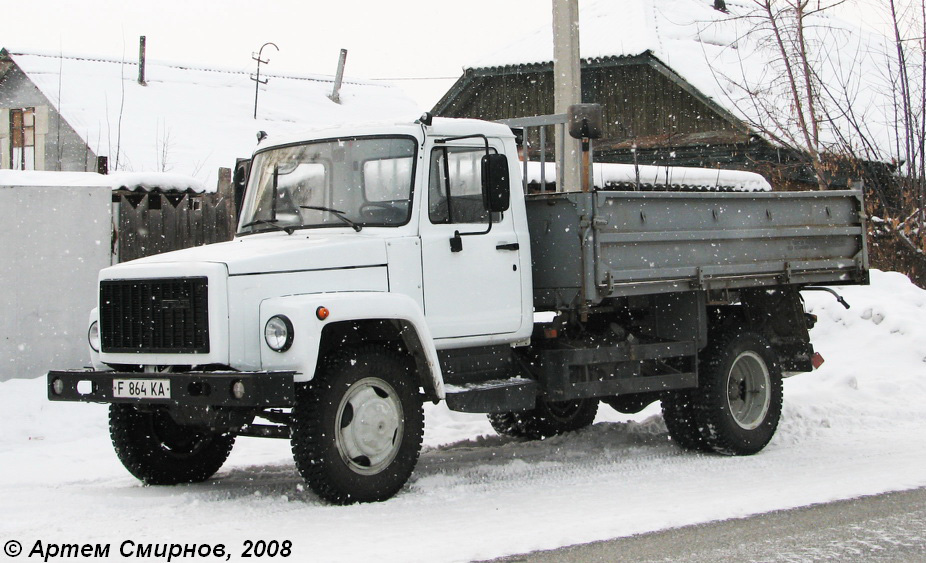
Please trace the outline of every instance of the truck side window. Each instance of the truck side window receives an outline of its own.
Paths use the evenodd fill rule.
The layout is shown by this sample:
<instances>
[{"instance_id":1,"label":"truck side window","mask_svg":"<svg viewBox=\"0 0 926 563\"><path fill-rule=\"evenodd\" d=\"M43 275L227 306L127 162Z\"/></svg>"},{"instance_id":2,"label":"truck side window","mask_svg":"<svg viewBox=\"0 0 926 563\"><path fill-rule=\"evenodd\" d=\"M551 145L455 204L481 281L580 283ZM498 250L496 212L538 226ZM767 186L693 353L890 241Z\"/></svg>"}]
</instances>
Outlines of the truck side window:
<instances>
[{"instance_id":1,"label":"truck side window","mask_svg":"<svg viewBox=\"0 0 926 563\"><path fill-rule=\"evenodd\" d=\"M480 147L463 147L443 146L432 149L430 166L429 187L429 220L434 224L467 223L488 223L488 214L482 197L481 159L485 154L485 149Z\"/></svg>"}]
</instances>

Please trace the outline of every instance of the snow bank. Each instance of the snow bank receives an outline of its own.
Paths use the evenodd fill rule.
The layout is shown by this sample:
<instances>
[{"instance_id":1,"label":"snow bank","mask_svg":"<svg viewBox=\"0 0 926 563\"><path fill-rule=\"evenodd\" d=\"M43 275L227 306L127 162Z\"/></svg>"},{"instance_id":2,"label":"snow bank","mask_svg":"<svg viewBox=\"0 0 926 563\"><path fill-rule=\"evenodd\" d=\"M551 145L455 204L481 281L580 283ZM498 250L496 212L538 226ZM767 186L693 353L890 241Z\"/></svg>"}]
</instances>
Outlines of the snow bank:
<instances>
[{"instance_id":1,"label":"snow bank","mask_svg":"<svg viewBox=\"0 0 926 563\"><path fill-rule=\"evenodd\" d=\"M621 415L604 406L592 428L542 441L523 442L494 435L483 416L454 413L441 406L426 405L425 449L411 482L396 498L380 504L344 507L326 506L304 487L294 468L286 441L241 439L225 468L209 483L164 488L144 487L125 472L110 449L104 406L48 403L41 379L0 383L0 407L6 418L0 439L0 510L16 518L0 519L0 537L16 539L29 546L37 540L118 543L122 541L226 543L237 561L243 539L292 540L297 560L410 562L464 561L548 548L926 485L926 323L922 323L926 294L900 274L872 271L872 286L838 288L853 307L846 311L827 293L806 293L807 309L820 317L811 335L827 362L817 371L786 380L784 417L777 436L760 455L735 458L681 452L670 443L656 405L635 416Z\"/></svg>"}]
</instances>

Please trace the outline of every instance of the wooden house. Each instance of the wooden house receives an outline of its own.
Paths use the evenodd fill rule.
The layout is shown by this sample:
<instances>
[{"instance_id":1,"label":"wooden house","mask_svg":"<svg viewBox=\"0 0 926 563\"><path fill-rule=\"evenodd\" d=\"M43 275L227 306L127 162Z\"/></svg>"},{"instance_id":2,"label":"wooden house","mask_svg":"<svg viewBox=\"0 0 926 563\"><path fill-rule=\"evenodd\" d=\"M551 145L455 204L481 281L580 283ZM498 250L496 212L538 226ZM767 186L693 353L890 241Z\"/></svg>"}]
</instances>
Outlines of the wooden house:
<instances>
[{"instance_id":1,"label":"wooden house","mask_svg":"<svg viewBox=\"0 0 926 563\"><path fill-rule=\"evenodd\" d=\"M595 142L595 161L649 165L737 169L761 173L777 187L806 188L817 185L806 155L774 140L785 136L771 127L768 131L756 126L763 117L752 110L747 91L766 81L776 82L775 53L746 33L748 23L727 9L744 11L745 7L733 2L719 3L709 0L628 0L620 2L588 0L580 3L581 86L583 102L603 105L604 137ZM552 31L542 29L519 38L506 48L486 55L469 67L433 109L435 115L496 120L554 113L552 45ZM846 187L852 177L849 173L834 171L831 187ZM536 159L539 148L538 138L530 138L530 157ZM860 95L859 104L870 99Z\"/></svg>"}]
</instances>

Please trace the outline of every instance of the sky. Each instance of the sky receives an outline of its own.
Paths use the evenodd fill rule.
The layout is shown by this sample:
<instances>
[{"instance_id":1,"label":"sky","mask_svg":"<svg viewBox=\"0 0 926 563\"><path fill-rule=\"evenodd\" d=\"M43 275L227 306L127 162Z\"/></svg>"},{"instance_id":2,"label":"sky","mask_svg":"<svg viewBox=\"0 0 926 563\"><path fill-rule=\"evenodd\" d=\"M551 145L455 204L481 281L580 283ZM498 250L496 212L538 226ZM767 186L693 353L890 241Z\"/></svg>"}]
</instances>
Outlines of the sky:
<instances>
[{"instance_id":1,"label":"sky","mask_svg":"<svg viewBox=\"0 0 926 563\"><path fill-rule=\"evenodd\" d=\"M138 37L145 34L149 59L253 71L256 64L252 57L266 42L273 42L279 50L267 45L263 56L270 61L264 71L297 74L335 74L340 49L348 49L346 75L359 78L391 79L424 107L431 107L462 73L465 65L510 43L514 38L551 23L551 0L469 0L465 2L342 0L335 1L254 0L164 0L144 2L119 0L29 0L27 13L20 1L0 0L0 46L16 51L93 55L133 60L137 57ZM867 25L881 24L885 0L849 0L839 8L840 17Z\"/></svg>"}]
</instances>

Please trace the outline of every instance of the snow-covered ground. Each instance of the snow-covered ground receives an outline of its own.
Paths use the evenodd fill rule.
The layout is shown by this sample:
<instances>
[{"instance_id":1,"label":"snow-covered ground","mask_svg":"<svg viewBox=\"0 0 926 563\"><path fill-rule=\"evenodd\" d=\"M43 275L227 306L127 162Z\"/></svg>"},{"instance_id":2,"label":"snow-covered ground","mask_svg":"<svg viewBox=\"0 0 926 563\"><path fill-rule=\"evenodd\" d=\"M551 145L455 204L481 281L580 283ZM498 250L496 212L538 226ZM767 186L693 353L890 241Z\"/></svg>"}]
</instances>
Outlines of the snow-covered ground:
<instances>
[{"instance_id":1,"label":"snow-covered ground","mask_svg":"<svg viewBox=\"0 0 926 563\"><path fill-rule=\"evenodd\" d=\"M290 540L295 561L464 561L566 545L926 485L926 295L900 274L872 271L872 286L840 289L853 308L845 311L829 294L807 293L807 309L820 317L812 336L826 363L819 371L786 380L784 417L777 435L767 449L753 457L730 458L681 452L670 443L656 405L630 418L603 407L595 425L583 431L533 443L496 437L483 416L452 413L441 406L427 408L426 446L411 482L397 497L385 503L344 507L326 506L301 484L285 441L240 439L228 463L214 480L198 485L159 488L143 487L120 466L109 444L105 405L48 403L42 380L15 380L0 384L3 430L0 439L0 543L17 539L28 553L36 542L111 544L114 557L125 539L141 543L224 543L236 561L246 540Z\"/></svg>"}]
</instances>

